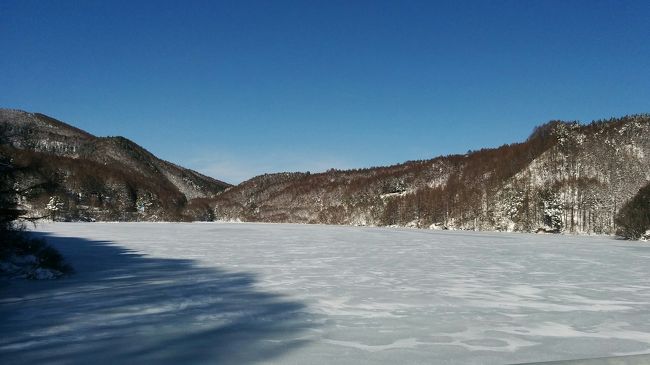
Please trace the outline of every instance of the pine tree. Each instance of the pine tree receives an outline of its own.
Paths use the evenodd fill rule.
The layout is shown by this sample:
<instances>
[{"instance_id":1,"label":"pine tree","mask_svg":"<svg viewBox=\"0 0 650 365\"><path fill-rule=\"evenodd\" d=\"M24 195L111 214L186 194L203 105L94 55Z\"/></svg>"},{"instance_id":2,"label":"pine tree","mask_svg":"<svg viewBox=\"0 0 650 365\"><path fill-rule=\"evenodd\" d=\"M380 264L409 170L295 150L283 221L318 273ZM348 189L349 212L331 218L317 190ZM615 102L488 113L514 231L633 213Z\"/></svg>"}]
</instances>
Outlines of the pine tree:
<instances>
[{"instance_id":1,"label":"pine tree","mask_svg":"<svg viewBox=\"0 0 650 365\"><path fill-rule=\"evenodd\" d=\"M16 169L9 160L0 155L0 260L6 260L16 256L20 256L33 255L37 261L34 268L42 268L54 270L61 273L72 272L71 267L66 264L58 251L47 245L45 241L41 239L35 239L24 232L23 222L31 219L25 217L26 212L18 208L16 201L16 196L20 191L16 189L14 185L15 181L14 176ZM32 272L26 275L28 277L39 277ZM0 274L4 274L1 270Z\"/></svg>"},{"instance_id":2,"label":"pine tree","mask_svg":"<svg viewBox=\"0 0 650 365\"><path fill-rule=\"evenodd\" d=\"M640 189L638 193L621 208L616 218L616 223L619 227L617 234L625 238L632 239L639 239L646 235L650 227L650 183L644 187Z\"/></svg>"},{"instance_id":3,"label":"pine tree","mask_svg":"<svg viewBox=\"0 0 650 365\"><path fill-rule=\"evenodd\" d=\"M543 224L549 228L554 232L559 232L563 229L562 217L563 209L562 204L557 194L550 189L546 189L540 192L540 198L543 214Z\"/></svg>"}]
</instances>

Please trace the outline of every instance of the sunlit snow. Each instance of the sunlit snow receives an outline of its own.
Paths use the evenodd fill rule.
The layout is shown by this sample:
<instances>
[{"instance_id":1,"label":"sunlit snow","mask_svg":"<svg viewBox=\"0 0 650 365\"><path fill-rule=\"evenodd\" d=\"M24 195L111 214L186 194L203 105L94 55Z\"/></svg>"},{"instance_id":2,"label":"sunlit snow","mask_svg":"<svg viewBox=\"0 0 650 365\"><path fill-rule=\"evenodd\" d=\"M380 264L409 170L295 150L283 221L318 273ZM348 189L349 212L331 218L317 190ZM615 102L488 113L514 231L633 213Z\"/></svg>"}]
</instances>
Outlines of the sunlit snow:
<instances>
[{"instance_id":1,"label":"sunlit snow","mask_svg":"<svg viewBox=\"0 0 650 365\"><path fill-rule=\"evenodd\" d=\"M650 352L650 245L599 237L463 232L273 224L59 223L36 227L66 256L78 273L64 280L41 282L18 281L2 285L0 304L0 359L5 363L193 363L358 364L362 363L501 364L583 358Z\"/></svg>"}]
</instances>

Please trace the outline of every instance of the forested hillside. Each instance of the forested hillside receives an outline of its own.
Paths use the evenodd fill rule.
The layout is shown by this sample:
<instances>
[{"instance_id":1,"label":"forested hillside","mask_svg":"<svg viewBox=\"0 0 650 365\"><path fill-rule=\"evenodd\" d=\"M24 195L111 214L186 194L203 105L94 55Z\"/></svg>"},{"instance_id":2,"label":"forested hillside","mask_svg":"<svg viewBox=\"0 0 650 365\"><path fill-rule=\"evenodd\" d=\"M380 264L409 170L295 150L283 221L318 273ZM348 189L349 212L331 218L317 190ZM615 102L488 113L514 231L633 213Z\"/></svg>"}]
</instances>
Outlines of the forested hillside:
<instances>
[{"instance_id":1,"label":"forested hillside","mask_svg":"<svg viewBox=\"0 0 650 365\"><path fill-rule=\"evenodd\" d=\"M15 110L0 109L0 157L9 161L15 168L15 179L18 204L33 216L47 216L56 220L119 220L124 221L147 220L208 220L212 218L212 208L204 203L204 199L213 197L230 185L160 159L128 139L121 137L97 137L45 115Z\"/></svg>"},{"instance_id":2,"label":"forested hillside","mask_svg":"<svg viewBox=\"0 0 650 365\"><path fill-rule=\"evenodd\" d=\"M263 175L245 182L217 196L215 212L216 219L256 221L406 226L426 228L516 231L534 231L594 233L614 233L616 229L615 217L621 208L650 178L650 115L636 115L615 119L595 121L587 125L572 122L552 121L535 129L527 141L458 155L446 156L424 161L414 161L394 166L344 171L333 170L317 174L300 173Z\"/></svg>"},{"instance_id":3,"label":"forested hillside","mask_svg":"<svg viewBox=\"0 0 650 365\"><path fill-rule=\"evenodd\" d=\"M56 220L225 220L417 227L421 228L545 232L599 233L612 234L636 218L635 213L645 200L630 201L650 180L650 115L636 115L584 124L574 122L552 121L536 128L526 141L482 150L389 166L341 171L334 169L321 173L298 172L265 174L233 186L159 159L138 145L122 137L97 137L44 115L12 110L0 110L0 156L15 166L17 199L20 206L34 216L47 216Z\"/></svg>"}]
</instances>

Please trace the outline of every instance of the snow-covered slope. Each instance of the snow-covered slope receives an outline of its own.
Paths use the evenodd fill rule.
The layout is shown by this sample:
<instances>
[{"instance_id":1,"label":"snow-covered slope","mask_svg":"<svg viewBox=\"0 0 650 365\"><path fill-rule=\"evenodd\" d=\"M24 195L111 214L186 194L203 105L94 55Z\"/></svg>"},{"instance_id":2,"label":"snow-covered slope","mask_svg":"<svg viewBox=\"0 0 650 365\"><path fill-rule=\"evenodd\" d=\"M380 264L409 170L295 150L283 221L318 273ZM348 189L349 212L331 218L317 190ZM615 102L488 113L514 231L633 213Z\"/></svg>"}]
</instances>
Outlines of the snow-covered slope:
<instances>
[{"instance_id":1,"label":"snow-covered slope","mask_svg":"<svg viewBox=\"0 0 650 365\"><path fill-rule=\"evenodd\" d=\"M0 356L6 364L64 363L69 364L162 363L220 364L264 363L271 364L505 364L597 357L650 352L650 284L648 277L650 250L645 244L582 236L460 232L325 226L267 224L60 223L38 227L78 271L73 277L52 282L15 282L3 285L0 300Z\"/></svg>"}]
</instances>

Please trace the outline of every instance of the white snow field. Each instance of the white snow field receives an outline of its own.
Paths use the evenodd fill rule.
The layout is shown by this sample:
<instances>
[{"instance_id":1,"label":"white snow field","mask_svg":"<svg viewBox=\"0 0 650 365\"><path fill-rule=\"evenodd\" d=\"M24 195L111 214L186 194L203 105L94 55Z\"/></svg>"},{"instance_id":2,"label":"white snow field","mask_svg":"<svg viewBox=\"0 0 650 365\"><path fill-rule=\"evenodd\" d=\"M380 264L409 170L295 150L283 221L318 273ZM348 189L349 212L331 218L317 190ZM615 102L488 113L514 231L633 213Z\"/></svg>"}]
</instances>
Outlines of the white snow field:
<instances>
[{"instance_id":1,"label":"white snow field","mask_svg":"<svg viewBox=\"0 0 650 365\"><path fill-rule=\"evenodd\" d=\"M225 364L256 363L291 364L504 364L588 358L650 352L650 245L599 237L438 231L278 224L170 223L61 223L40 225L35 229L61 251L78 272L71 277L54 281L15 281L2 283L0 301L0 364Z\"/></svg>"}]
</instances>

